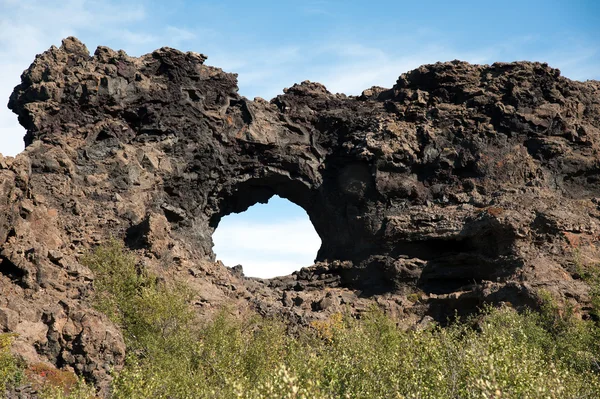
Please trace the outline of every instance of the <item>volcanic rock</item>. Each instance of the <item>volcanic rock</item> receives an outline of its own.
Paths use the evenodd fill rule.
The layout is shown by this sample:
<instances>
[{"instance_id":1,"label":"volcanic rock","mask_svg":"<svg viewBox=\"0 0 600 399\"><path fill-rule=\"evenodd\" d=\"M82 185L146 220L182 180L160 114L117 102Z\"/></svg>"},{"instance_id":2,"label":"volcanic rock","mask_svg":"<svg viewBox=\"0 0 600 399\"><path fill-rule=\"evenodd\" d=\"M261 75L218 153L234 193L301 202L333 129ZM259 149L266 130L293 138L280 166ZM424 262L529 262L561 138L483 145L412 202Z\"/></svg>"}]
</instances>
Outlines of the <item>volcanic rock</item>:
<instances>
[{"instance_id":1,"label":"volcanic rock","mask_svg":"<svg viewBox=\"0 0 600 399\"><path fill-rule=\"evenodd\" d=\"M193 302L199 313L208 315L226 303L268 315L283 315L300 324L346 309L359 313L375 302L399 319L444 321L456 311L467 314L486 302L535 306L541 289L573 305L583 317L590 308L589 287L579 279L578 267L597 263L600 231L600 81L572 82L546 64L527 62L474 65L458 61L426 65L400 76L393 88L372 87L357 97L330 93L323 85L308 81L292 86L271 101L249 100L238 94L237 76L205 64L205 55L163 48L138 58L100 46L92 56L76 38L66 38L60 48L53 47L36 57L10 98L9 107L27 130L25 151L14 158L0 157L0 331L19 332L15 350L27 361L71 368L103 388L107 385L109 368L122 366L126 349L119 329L89 305L94 275L79 262L83 253L113 237L123 240L137 255L141 265L171 278L185 277L198 294ZM268 280L247 278L215 261L211 237L222 217L266 201L275 194L290 200L305 209L322 241L315 263L289 276Z\"/></svg>"}]
</instances>

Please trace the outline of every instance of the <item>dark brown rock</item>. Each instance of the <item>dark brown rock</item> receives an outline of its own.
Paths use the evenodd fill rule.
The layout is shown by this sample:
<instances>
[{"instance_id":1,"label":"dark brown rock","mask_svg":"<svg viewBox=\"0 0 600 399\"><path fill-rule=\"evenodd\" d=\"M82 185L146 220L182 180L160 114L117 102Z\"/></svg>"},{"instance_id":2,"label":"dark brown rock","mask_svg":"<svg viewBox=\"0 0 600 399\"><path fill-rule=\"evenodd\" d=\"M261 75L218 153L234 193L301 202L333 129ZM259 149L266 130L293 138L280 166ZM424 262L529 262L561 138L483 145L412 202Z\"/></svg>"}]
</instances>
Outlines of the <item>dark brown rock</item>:
<instances>
[{"instance_id":1,"label":"dark brown rock","mask_svg":"<svg viewBox=\"0 0 600 399\"><path fill-rule=\"evenodd\" d=\"M323 85L307 81L293 86L269 102L262 100L251 101L237 94L236 75L205 65L203 55L164 48L136 59L101 46L92 57L79 40L68 37L60 48L54 47L35 58L8 102L26 130L26 150L15 158L0 159L0 328L21 333L16 345L26 360L65 364L102 386L107 381L106 366L123 364L123 341L115 325L89 308L90 272L77 261L83 252L113 236L124 240L147 268L184 276L198 293L194 303L200 313L209 315L225 302L266 314L285 315L302 324L348 307L359 313L374 302L395 316L417 322L427 315L442 321L456 309L469 313L485 302L510 302L513 306L534 305L540 288L560 298L572 298L584 312L589 303L588 287L576 277L575 252L583 262L598 263L600 175L600 82L573 82L545 64L527 62L474 65L458 61L426 65L402 75L391 89L371 88L358 97L330 93ZM253 279L214 263L211 237L221 218L278 194L305 209L322 241L316 264L289 276L268 281ZM420 300L410 301L406 296L418 291Z\"/></svg>"}]
</instances>

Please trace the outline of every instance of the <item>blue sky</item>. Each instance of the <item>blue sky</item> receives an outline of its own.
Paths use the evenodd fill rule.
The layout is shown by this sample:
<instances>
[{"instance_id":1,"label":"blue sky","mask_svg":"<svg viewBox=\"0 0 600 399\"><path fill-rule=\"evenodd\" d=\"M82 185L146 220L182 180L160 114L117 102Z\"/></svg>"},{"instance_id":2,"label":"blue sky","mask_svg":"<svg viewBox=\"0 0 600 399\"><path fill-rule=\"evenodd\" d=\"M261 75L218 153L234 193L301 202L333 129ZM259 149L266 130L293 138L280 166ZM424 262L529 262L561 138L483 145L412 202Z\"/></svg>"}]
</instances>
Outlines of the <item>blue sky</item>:
<instances>
[{"instance_id":1,"label":"blue sky","mask_svg":"<svg viewBox=\"0 0 600 399\"><path fill-rule=\"evenodd\" d=\"M305 211L301 208L287 200L274 195L267 204L258 204L251 207L244 213L225 216L221 221L213 236L215 245L213 249L219 259L229 266L242 264L246 275L265 278L289 274L303 267L311 265L321 244L321 240L315 231Z\"/></svg>"},{"instance_id":2,"label":"blue sky","mask_svg":"<svg viewBox=\"0 0 600 399\"><path fill-rule=\"evenodd\" d=\"M521 60L543 61L561 69L563 75L577 80L600 79L600 1L513 0L495 1L326 1L196 1L37 0L0 0L0 154L14 155L22 150L23 131L12 114L5 107L13 87L19 83L19 75L31 62L35 56L68 35L78 36L92 52L99 44L123 50L132 55L141 55L164 45L203 53L209 57L207 63L239 74L240 93L250 98L257 96L269 99L282 92L283 88L307 79L324 83L330 91L356 94L373 85L391 87L399 75L424 63L457 59L478 63ZM272 226L279 220L284 224L305 216L276 201L268 215L256 216L252 220Z\"/></svg>"}]
</instances>

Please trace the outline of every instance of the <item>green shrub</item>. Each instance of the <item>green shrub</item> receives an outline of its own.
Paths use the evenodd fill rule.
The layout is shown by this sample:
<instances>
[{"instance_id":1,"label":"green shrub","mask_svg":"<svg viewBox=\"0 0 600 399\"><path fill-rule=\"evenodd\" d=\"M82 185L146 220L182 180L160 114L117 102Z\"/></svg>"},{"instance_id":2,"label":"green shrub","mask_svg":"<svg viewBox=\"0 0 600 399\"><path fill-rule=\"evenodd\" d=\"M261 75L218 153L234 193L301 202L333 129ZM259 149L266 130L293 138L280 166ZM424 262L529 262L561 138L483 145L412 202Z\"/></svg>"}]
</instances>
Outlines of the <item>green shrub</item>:
<instances>
[{"instance_id":1,"label":"green shrub","mask_svg":"<svg viewBox=\"0 0 600 399\"><path fill-rule=\"evenodd\" d=\"M116 240L111 240L107 245L99 247L82 260L95 274L94 286L95 290L94 307L106 314L122 328L129 355L126 368L115 380L114 397L149 397L143 393L155 386L152 377L154 371L160 376L159 386L154 390L180 395L182 384L188 383L189 370L198 340L196 322L193 310L188 305L191 293L184 284L175 283L159 283L157 277L150 273L137 267L135 257L130 253ZM144 370L144 385L131 392L123 382L138 378L134 375L140 369ZM157 392L156 397L162 397Z\"/></svg>"},{"instance_id":2,"label":"green shrub","mask_svg":"<svg viewBox=\"0 0 600 399\"><path fill-rule=\"evenodd\" d=\"M10 351L10 347L15 336L14 334L0 333L0 394L3 394L9 385L19 382L22 377L22 371L17 361Z\"/></svg>"},{"instance_id":3,"label":"green shrub","mask_svg":"<svg viewBox=\"0 0 600 399\"><path fill-rule=\"evenodd\" d=\"M129 349L125 369L115 374L112 396L118 398L409 398L417 399L456 398L599 398L600 394L598 328L594 323L578 320L567 313L560 314L549 297L540 313L529 311L518 313L512 308L485 308L480 316L457 322L445 328L435 326L420 331L401 331L395 322L374 307L358 320L347 315L335 314L329 320L319 321L290 335L285 321L260 318L235 318L223 312L211 321L199 321L188 304L191 294L185 285L160 283L151 274L137 268L134 259L118 244L113 242L89 255L86 262L96 274L97 308L107 312L122 328Z\"/></svg>"},{"instance_id":4,"label":"green shrub","mask_svg":"<svg viewBox=\"0 0 600 399\"><path fill-rule=\"evenodd\" d=\"M580 254L577 250L575 253L575 263L576 271L580 276L590 287L589 293L591 298L592 306L592 315L598 320L600 320L600 266L596 264L592 264L584 265L580 258Z\"/></svg>"},{"instance_id":5,"label":"green shrub","mask_svg":"<svg viewBox=\"0 0 600 399\"><path fill-rule=\"evenodd\" d=\"M40 389L38 399L97 399L96 393L94 388L86 383L83 379L79 378L76 382L67 389L63 386L50 384L46 385Z\"/></svg>"},{"instance_id":6,"label":"green shrub","mask_svg":"<svg viewBox=\"0 0 600 399\"><path fill-rule=\"evenodd\" d=\"M95 292L94 305L96 309L104 313L122 328L128 349L139 354L143 352L144 356L155 355L165 352L177 352L177 355L186 355L193 323L194 314L188 305L191 293L183 284L173 283L159 283L156 276L137 267L135 257L130 253L116 240L111 240L107 245L99 247L83 259L82 263L89 267L95 274L94 284Z\"/></svg>"},{"instance_id":7,"label":"green shrub","mask_svg":"<svg viewBox=\"0 0 600 399\"><path fill-rule=\"evenodd\" d=\"M191 357L169 365L132 361L117 378L115 384L115 397L120 398L189 398L345 398L491 398L495 397L512 398L600 398L600 382L593 362L586 362L586 356L580 356L580 347L565 345L570 336L558 337L545 330L540 316L533 313L519 314L511 309L490 309L474 330L471 321L443 328L406 332L397 329L395 323L380 313L374 311L359 321L346 317L340 326L336 318L329 329L331 337L324 337L316 329L306 330L298 336L285 336L283 322L274 320L243 321L222 315L200 332Z\"/></svg>"},{"instance_id":8,"label":"green shrub","mask_svg":"<svg viewBox=\"0 0 600 399\"><path fill-rule=\"evenodd\" d=\"M98 310L104 313L117 324L123 325L127 320L129 315L134 311L133 307L144 286L152 284L146 274L138 272L134 255L124 250L123 245L114 239L105 245L97 248L82 259L82 263L90 268L95 273L94 286L95 290L94 305Z\"/></svg>"}]
</instances>

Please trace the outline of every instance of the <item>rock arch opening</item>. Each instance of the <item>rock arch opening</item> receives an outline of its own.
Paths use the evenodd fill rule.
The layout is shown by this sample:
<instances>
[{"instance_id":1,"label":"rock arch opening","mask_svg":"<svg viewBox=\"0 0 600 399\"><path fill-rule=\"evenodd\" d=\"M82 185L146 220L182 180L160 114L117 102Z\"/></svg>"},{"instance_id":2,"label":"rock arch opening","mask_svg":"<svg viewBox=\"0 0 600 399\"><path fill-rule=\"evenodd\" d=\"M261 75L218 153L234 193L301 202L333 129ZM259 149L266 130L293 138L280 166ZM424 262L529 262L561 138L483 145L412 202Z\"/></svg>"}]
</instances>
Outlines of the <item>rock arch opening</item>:
<instances>
[{"instance_id":1,"label":"rock arch opening","mask_svg":"<svg viewBox=\"0 0 600 399\"><path fill-rule=\"evenodd\" d=\"M270 278L278 276L287 275L302 268L313 264L321 244L321 240L309 218L307 213L303 208L284 198L275 195L266 201L261 201L238 213L232 212L219 220L213 235L214 246L213 250L217 259L222 261L226 266L232 267L239 264L243 266L244 274L249 277Z\"/></svg>"}]
</instances>

